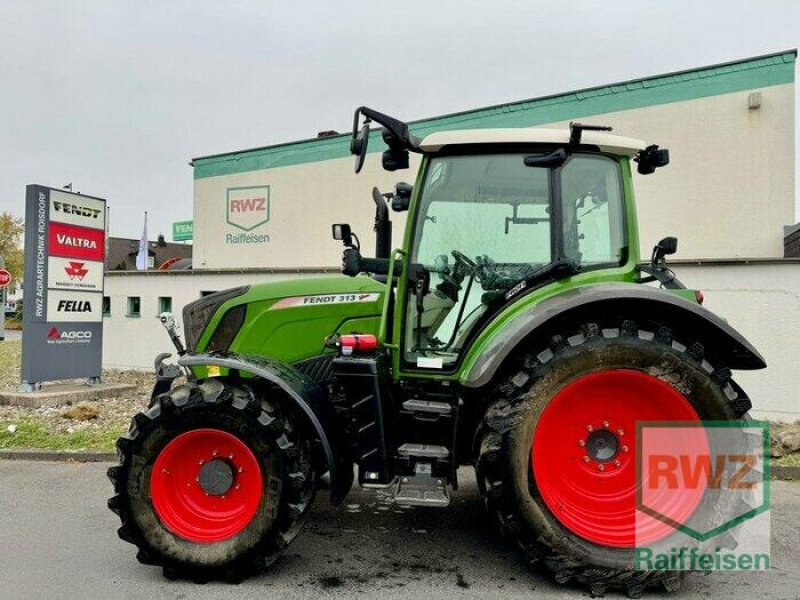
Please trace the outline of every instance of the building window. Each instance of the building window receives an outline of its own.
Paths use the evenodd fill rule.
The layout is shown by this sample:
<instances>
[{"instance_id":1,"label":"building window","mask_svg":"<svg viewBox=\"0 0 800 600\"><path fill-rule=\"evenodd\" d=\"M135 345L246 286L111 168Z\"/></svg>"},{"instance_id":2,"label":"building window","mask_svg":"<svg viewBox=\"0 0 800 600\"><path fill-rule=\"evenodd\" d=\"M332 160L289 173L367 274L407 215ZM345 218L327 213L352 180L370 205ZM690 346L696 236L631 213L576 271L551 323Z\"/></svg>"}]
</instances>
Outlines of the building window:
<instances>
[{"instance_id":1,"label":"building window","mask_svg":"<svg viewBox=\"0 0 800 600\"><path fill-rule=\"evenodd\" d=\"M215 293L218 291L214 290L210 290L212 291L205 290L207 291L201 291L200 295L202 296L200 297L205 297Z\"/></svg>"},{"instance_id":2,"label":"building window","mask_svg":"<svg viewBox=\"0 0 800 600\"><path fill-rule=\"evenodd\" d=\"M136 296L131 296L127 298L128 308L127 317L140 317L141 311L141 301L140 297Z\"/></svg>"},{"instance_id":3,"label":"building window","mask_svg":"<svg viewBox=\"0 0 800 600\"><path fill-rule=\"evenodd\" d=\"M102 305L102 313L104 317L111 316L111 300L110 296L103 296Z\"/></svg>"},{"instance_id":4,"label":"building window","mask_svg":"<svg viewBox=\"0 0 800 600\"><path fill-rule=\"evenodd\" d=\"M172 312L172 297L158 297L158 306L159 308L157 316L165 312Z\"/></svg>"}]
</instances>

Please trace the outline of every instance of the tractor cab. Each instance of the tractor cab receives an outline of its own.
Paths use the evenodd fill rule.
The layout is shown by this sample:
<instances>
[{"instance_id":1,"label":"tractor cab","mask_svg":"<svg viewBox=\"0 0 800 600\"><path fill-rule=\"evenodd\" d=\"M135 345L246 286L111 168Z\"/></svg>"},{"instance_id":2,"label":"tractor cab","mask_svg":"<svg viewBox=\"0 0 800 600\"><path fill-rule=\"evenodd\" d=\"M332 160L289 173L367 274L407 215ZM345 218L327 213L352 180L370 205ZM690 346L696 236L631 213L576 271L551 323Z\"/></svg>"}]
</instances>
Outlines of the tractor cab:
<instances>
[{"instance_id":1,"label":"tractor cab","mask_svg":"<svg viewBox=\"0 0 800 600\"><path fill-rule=\"evenodd\" d=\"M570 278L632 282L638 275L638 237L630 184L630 158L639 163L639 171L646 174L668 163L668 152L638 140L604 133L611 128L572 123L569 129L482 129L432 133L422 140L409 133L408 125L364 107L356 110L351 148L356 157L356 173L362 169L366 155L371 120L384 124L383 138L388 147L381 160L388 171L408 164L408 152L422 153L422 164L415 188L399 183L395 193L381 194L376 188L372 194L376 205L376 259L363 258L351 240L348 224L334 225L334 237L346 243L342 272L354 276L365 271L385 280L390 268L396 280L398 308L383 317L391 321L383 330L397 332L387 344L395 349L397 373L410 372L444 374L456 370L477 332L519 297L546 284ZM403 249L391 253L391 229L386 202L396 211L409 210ZM359 129L359 114L366 118Z\"/></svg>"}]
</instances>

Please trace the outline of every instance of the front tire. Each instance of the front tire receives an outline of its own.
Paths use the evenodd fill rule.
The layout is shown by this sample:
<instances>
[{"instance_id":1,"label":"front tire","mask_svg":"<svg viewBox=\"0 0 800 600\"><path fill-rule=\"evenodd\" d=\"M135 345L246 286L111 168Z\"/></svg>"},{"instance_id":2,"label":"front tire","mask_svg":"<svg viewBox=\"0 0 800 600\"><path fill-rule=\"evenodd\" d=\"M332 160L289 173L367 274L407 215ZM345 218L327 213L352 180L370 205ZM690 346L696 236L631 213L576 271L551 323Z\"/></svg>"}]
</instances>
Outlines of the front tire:
<instances>
[{"instance_id":1,"label":"front tire","mask_svg":"<svg viewBox=\"0 0 800 600\"><path fill-rule=\"evenodd\" d=\"M237 581L270 565L296 536L306 518L313 499L315 483L311 457L311 441L289 411L282 411L279 404L260 399L251 387L212 379L181 385L156 398L149 410L135 415L128 433L117 441L121 463L107 471L116 492L107 505L121 518L120 537L138 547L137 559L144 564L162 566L165 576L204 581L215 579Z\"/></svg>"},{"instance_id":2,"label":"front tire","mask_svg":"<svg viewBox=\"0 0 800 600\"><path fill-rule=\"evenodd\" d=\"M674 339L669 328L640 329L630 320L621 324L600 326L590 323L552 337L548 346L530 349L510 369L495 390L476 437L476 471L480 490L502 533L519 544L530 564L544 564L561 584L573 580L588 586L593 594L601 594L608 588L620 588L637 598L647 586L661 585L670 592L679 589L683 573L664 571L631 570L635 532L635 421L661 421L740 420L749 408L749 400L730 378L730 370L710 363L701 344L686 345ZM702 499L695 497L687 499L687 510L691 511ZM651 531L654 540L667 532Z\"/></svg>"}]
</instances>

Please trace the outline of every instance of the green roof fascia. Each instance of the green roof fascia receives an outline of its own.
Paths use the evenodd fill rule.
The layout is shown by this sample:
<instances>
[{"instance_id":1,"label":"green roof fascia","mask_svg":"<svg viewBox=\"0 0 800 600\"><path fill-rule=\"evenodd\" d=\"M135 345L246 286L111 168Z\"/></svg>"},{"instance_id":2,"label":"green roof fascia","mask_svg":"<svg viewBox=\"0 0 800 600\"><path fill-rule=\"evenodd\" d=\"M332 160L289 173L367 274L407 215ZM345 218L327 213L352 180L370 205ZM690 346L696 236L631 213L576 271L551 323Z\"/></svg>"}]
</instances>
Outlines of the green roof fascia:
<instances>
[{"instance_id":1,"label":"green roof fascia","mask_svg":"<svg viewBox=\"0 0 800 600\"><path fill-rule=\"evenodd\" d=\"M412 132L421 137L436 131L471 128L522 127L538 125L594 115L683 101L794 82L794 65L798 51L794 50L771 55L688 71L652 77L456 113L410 122ZM192 159L195 179L304 164L349 156L349 133L325 138L317 138ZM379 130L371 132L371 153L385 150Z\"/></svg>"}]
</instances>

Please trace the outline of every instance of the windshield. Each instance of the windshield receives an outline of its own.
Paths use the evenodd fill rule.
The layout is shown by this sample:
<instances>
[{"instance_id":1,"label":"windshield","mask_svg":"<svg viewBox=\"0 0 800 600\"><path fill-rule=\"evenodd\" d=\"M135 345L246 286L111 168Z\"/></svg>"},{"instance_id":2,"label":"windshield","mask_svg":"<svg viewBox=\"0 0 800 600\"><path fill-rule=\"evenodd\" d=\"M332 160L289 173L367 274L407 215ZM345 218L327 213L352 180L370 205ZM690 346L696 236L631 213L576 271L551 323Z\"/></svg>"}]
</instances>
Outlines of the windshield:
<instances>
[{"instance_id":1,"label":"windshield","mask_svg":"<svg viewBox=\"0 0 800 600\"><path fill-rule=\"evenodd\" d=\"M419 219L415 233L414 255L412 261L432 266L439 255L449 256L453 248L471 257L486 255L506 265L548 264L552 259L550 224L550 186L548 169L526 167L520 154L507 155L457 156L432 160L423 190Z\"/></svg>"},{"instance_id":2,"label":"windshield","mask_svg":"<svg viewBox=\"0 0 800 600\"><path fill-rule=\"evenodd\" d=\"M619 263L624 255L625 244L621 181L618 161L598 154L574 154L560 167L527 167L523 159L533 153L521 153L445 156L431 159L422 189L414 234L411 261L423 265L431 274L430 292L421 305L411 298L407 320L406 357L413 362L419 356L427 357L420 364L434 364L428 359L432 354L441 358L444 365L455 360L469 330L484 311L520 283L560 260L579 268Z\"/></svg>"}]
</instances>

